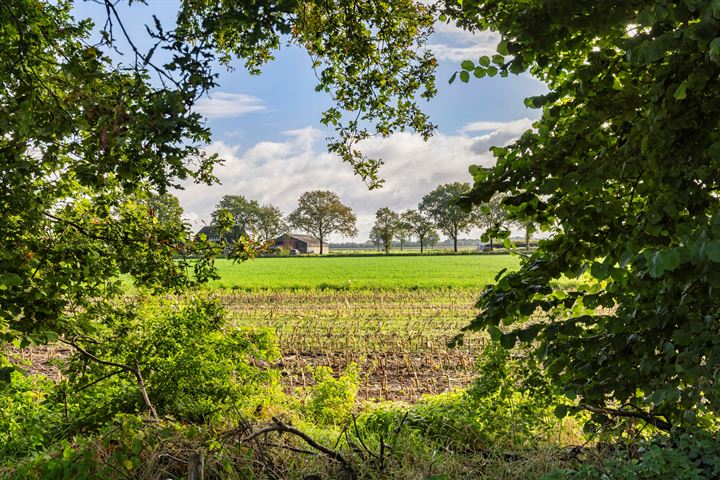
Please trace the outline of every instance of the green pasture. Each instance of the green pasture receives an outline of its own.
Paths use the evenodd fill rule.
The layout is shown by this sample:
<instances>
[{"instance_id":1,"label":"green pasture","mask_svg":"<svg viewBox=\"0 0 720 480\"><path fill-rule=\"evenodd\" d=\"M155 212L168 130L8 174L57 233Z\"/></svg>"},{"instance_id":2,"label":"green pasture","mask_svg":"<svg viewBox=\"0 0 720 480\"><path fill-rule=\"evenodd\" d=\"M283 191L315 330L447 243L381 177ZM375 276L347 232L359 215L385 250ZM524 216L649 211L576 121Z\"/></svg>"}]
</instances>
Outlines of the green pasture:
<instances>
[{"instance_id":1,"label":"green pasture","mask_svg":"<svg viewBox=\"0 0 720 480\"><path fill-rule=\"evenodd\" d=\"M496 274L504 268L515 269L519 264L518 258L507 255L449 255L445 256L426 256L316 257L260 258L242 263L219 259L217 264L220 279L210 283L210 288L240 289L244 290L327 289L347 290L356 289L427 289L446 288L455 289L480 288L493 281Z\"/></svg>"}]
</instances>

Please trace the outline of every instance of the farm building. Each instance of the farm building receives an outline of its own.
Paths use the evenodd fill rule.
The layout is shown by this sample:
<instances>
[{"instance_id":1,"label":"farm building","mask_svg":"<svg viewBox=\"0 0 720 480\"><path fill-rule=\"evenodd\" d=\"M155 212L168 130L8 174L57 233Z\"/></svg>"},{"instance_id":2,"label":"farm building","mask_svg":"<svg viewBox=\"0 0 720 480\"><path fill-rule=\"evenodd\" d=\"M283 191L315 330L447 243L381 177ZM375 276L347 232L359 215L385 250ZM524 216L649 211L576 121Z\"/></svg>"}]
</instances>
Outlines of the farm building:
<instances>
[{"instance_id":1,"label":"farm building","mask_svg":"<svg viewBox=\"0 0 720 480\"><path fill-rule=\"evenodd\" d=\"M320 241L311 236L299 234L285 234L274 239L274 247L285 249L295 249L304 254L310 253L319 254L320 252ZM328 245L326 243L323 247L323 253L328 253L329 249Z\"/></svg>"}]
</instances>

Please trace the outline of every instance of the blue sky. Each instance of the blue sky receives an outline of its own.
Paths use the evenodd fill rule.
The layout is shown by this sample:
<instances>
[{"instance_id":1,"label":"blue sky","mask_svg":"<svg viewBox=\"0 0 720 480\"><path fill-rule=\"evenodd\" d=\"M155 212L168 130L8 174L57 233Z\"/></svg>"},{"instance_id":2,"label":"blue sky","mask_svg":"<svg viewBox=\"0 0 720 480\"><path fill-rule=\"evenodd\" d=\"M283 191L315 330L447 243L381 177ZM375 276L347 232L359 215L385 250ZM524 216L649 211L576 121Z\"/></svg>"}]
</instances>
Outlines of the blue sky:
<instances>
[{"instance_id":1,"label":"blue sky","mask_svg":"<svg viewBox=\"0 0 720 480\"><path fill-rule=\"evenodd\" d=\"M277 52L275 61L265 66L260 76L251 76L243 69L242 62L236 62L232 71L219 67L219 86L198 104L198 111L204 114L213 132L213 142L207 146L208 151L219 153L226 162L215 171L222 184L212 186L190 185L177 193L189 219L197 229L208 220L215 204L225 194L241 194L264 203L275 204L287 213L295 208L298 196L305 190L326 189L335 191L357 214L360 233L355 240L366 241L376 209L387 206L398 211L416 207L422 196L440 183L471 180L466 168L472 164L492 165L493 160L487 149L493 145L503 145L518 137L540 113L524 107L523 98L544 93L546 88L537 80L527 75L513 77L474 79L468 84L447 81L462 61L493 52L499 37L488 31L473 35L441 23L428 43L438 59L438 95L425 106L439 130L430 141L424 142L415 134L400 133L383 140L372 139L361 146L366 153L382 158L385 164L380 172L386 181L384 189L368 191L363 182L352 174L351 167L325 151L325 137L332 133L320 124L321 112L332 103L327 95L314 92L315 80L307 54L298 47L283 47ZM128 29L139 45L150 47L143 25L151 22L153 13L169 28L178 9L176 0L148 0L148 6L136 5L121 10ZM100 25L104 20L104 8L92 3L78 2L74 14L79 18L93 17Z\"/></svg>"}]
</instances>

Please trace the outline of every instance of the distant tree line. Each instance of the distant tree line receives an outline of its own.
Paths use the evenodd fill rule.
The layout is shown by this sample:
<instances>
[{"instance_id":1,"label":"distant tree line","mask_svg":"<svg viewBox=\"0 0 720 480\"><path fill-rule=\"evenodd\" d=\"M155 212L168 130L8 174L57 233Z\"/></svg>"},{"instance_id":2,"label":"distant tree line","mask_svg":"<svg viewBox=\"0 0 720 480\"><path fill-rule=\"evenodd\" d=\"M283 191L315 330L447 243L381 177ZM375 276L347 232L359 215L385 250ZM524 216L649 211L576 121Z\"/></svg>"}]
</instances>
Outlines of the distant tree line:
<instances>
[{"instance_id":1,"label":"distant tree line","mask_svg":"<svg viewBox=\"0 0 720 480\"><path fill-rule=\"evenodd\" d=\"M476 227L486 229L483 240L489 242L489 249L493 251L496 232L501 231L509 225L502 205L503 195L497 195L487 202L468 209L461 208L456 202L472 188L469 183L457 182L440 185L423 197L417 208L396 213L387 207L379 209L376 213L376 221L370 233L370 242L388 252L396 239L401 251L408 239L415 238L418 242L422 253L427 245L434 246L439 240L438 229L452 241L453 251L457 252L459 236ZM533 226L529 224L525 226L526 245L528 245Z\"/></svg>"},{"instance_id":2,"label":"distant tree line","mask_svg":"<svg viewBox=\"0 0 720 480\"><path fill-rule=\"evenodd\" d=\"M457 201L471 190L470 184L461 182L441 184L423 197L417 208L398 212L386 207L378 209L368 242L387 253L397 242L401 251L410 240L416 240L422 254L428 246L434 248L440 241L439 231L452 242L453 251L457 252L460 237L474 228L486 228L483 240L489 243L489 249L493 250L496 233L507 227L507 220L502 206L503 196L497 195L488 202L466 209L460 207ZM235 242L244 235L259 241L268 242L291 229L295 229L311 236L320 242L320 253L322 253L330 235L338 233L351 239L357 235L357 219L351 208L343 204L338 195L331 191L316 190L303 193L298 200L297 208L285 217L278 207L248 199L241 195L225 195L217 204L211 215L211 226L219 230L221 225L226 225L225 235ZM526 230L526 246L532 231L532 225L527 225Z\"/></svg>"}]
</instances>

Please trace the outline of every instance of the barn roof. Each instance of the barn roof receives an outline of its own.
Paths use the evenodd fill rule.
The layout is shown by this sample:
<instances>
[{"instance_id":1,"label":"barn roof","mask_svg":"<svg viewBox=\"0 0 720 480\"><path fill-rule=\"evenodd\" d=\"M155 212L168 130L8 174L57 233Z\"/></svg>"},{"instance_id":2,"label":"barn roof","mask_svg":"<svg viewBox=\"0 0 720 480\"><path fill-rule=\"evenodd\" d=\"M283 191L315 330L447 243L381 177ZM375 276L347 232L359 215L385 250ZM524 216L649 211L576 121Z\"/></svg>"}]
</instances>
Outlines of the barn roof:
<instances>
[{"instance_id":1,"label":"barn roof","mask_svg":"<svg viewBox=\"0 0 720 480\"><path fill-rule=\"evenodd\" d=\"M310 245L318 245L321 243L317 239L309 235L299 234L289 233L291 234L286 234L281 236L276 239L276 241L281 241L285 237L289 237L295 239L300 240Z\"/></svg>"}]
</instances>

